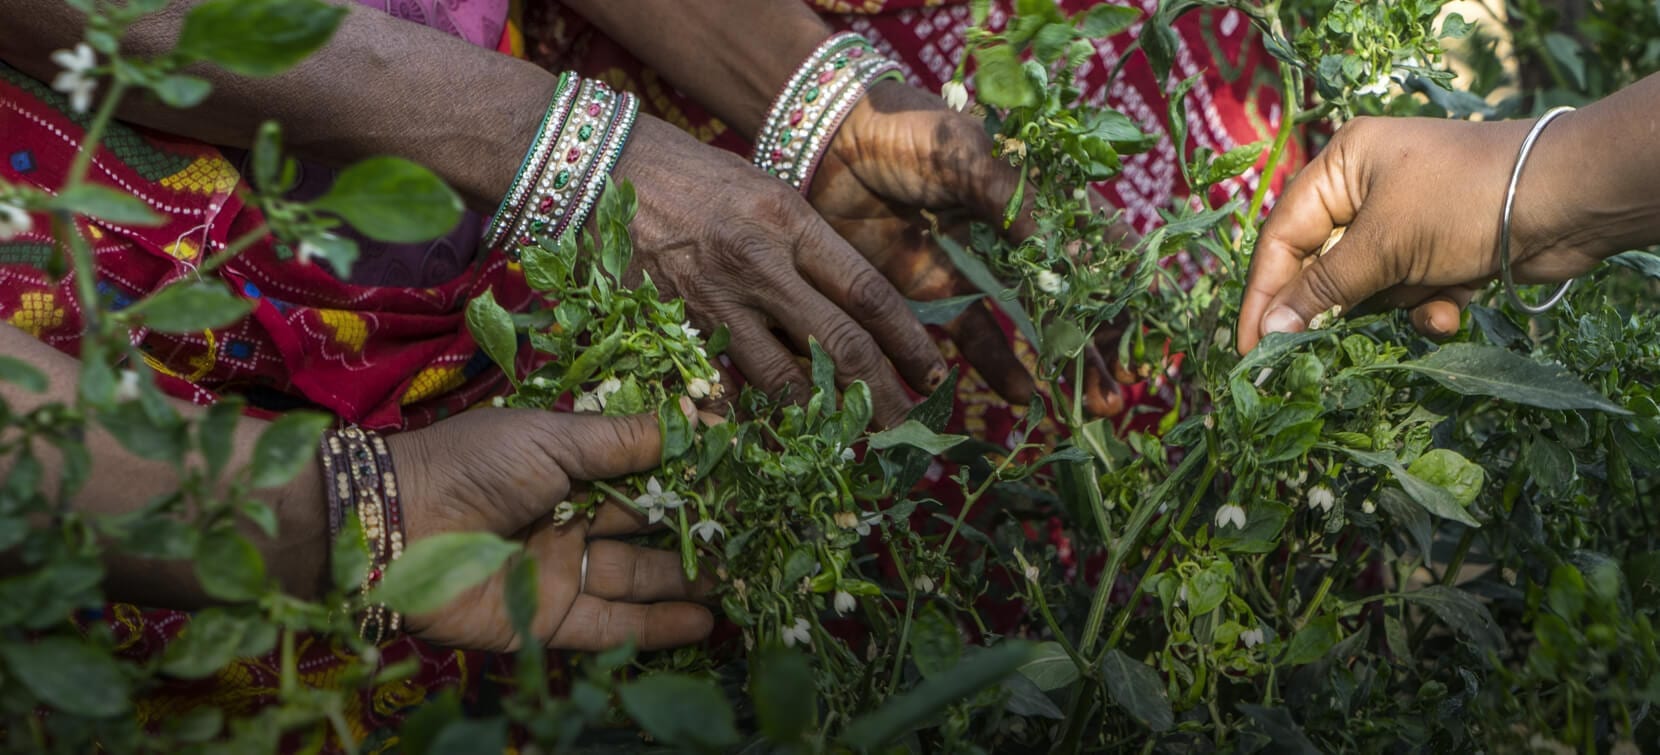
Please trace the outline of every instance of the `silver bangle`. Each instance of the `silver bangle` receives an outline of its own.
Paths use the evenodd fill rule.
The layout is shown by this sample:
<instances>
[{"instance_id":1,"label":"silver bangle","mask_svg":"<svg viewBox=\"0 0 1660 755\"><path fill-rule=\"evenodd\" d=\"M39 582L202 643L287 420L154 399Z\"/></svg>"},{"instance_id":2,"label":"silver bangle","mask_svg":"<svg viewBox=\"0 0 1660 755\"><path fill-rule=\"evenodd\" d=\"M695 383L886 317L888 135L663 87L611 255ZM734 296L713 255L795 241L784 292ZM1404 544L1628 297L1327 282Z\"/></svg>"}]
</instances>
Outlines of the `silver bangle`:
<instances>
[{"instance_id":1,"label":"silver bangle","mask_svg":"<svg viewBox=\"0 0 1660 755\"><path fill-rule=\"evenodd\" d=\"M1522 172L1532 149L1545 128L1558 117L1576 109L1565 106L1552 109L1541 116L1536 122L1522 144L1508 186L1503 209L1499 251L1501 275L1507 295L1515 306L1531 314L1537 315L1548 311L1561 301L1573 283L1573 279L1564 282L1558 290L1543 303L1535 305L1524 302L1517 292L1511 269L1511 229L1514 204Z\"/></svg>"}]
</instances>

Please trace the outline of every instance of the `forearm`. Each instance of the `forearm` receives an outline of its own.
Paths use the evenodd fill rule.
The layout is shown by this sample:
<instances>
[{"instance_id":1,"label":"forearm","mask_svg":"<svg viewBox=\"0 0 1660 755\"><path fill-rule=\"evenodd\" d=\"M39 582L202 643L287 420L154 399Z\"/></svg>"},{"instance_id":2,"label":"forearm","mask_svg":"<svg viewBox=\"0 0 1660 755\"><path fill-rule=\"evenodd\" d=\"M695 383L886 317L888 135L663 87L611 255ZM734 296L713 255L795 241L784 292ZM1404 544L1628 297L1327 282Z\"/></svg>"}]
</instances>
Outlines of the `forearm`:
<instances>
[{"instance_id":1,"label":"forearm","mask_svg":"<svg viewBox=\"0 0 1660 755\"><path fill-rule=\"evenodd\" d=\"M207 65L192 71L213 81L215 93L200 107L186 111L165 107L148 97L131 97L119 114L123 119L171 133L220 145L242 147L250 145L261 122L274 119L283 125L287 152L306 160L339 167L373 155L398 155L430 167L457 189L475 211L493 212L510 185L556 87L557 76L531 64L476 47L455 37L343 0L331 0L351 9L330 44L285 75L264 79L241 78ZM85 18L59 0L0 0L0 58L37 79L50 81L55 71L48 57L53 50L71 47L79 40ZM171 48L192 0L175 0L165 11L134 26L122 43L124 52L137 56L155 55Z\"/></svg>"},{"instance_id":2,"label":"forearm","mask_svg":"<svg viewBox=\"0 0 1660 755\"><path fill-rule=\"evenodd\" d=\"M315 464L310 464L290 485L256 494L273 509L278 521L278 536L271 538L245 523L241 530L262 553L268 572L291 594L314 597L325 581L328 551L322 482ZM92 461L90 478L68 505L70 510L93 517L119 515L139 510L151 502L179 491L182 480L171 464L136 457L94 423L89 423L84 442ZM189 561L156 561L118 554L105 549L106 593L113 599L155 606L195 608L212 602L201 589ZM0 324L0 353L35 366L49 377L49 388L43 393L31 393L12 383L0 383L0 395L16 416L50 404L72 404L81 363L9 325ZM233 472L248 465L255 442L267 423L243 417L232 441L233 451L227 468ZM61 457L48 443L35 443L32 448L43 467L43 488L52 496L64 471ZM176 401L173 405L186 415L199 412L200 408ZM5 571L15 571L14 558L0 559ZM10 469L12 458L0 457L0 468ZM5 441L15 440L17 431L8 429Z\"/></svg>"},{"instance_id":3,"label":"forearm","mask_svg":"<svg viewBox=\"0 0 1660 755\"><path fill-rule=\"evenodd\" d=\"M1538 168L1530 161L1518 190L1518 211L1529 201L1547 203L1542 225L1550 231L1540 242L1550 247L1582 249L1599 257L1660 244L1660 75L1653 75L1577 112L1568 115L1542 133L1535 152Z\"/></svg>"},{"instance_id":4,"label":"forearm","mask_svg":"<svg viewBox=\"0 0 1660 755\"><path fill-rule=\"evenodd\" d=\"M753 138L763 124L769 107L796 68L832 32L816 14L798 0L724 0L720 2L687 2L683 0L567 0L567 4L746 138Z\"/></svg>"}]
</instances>

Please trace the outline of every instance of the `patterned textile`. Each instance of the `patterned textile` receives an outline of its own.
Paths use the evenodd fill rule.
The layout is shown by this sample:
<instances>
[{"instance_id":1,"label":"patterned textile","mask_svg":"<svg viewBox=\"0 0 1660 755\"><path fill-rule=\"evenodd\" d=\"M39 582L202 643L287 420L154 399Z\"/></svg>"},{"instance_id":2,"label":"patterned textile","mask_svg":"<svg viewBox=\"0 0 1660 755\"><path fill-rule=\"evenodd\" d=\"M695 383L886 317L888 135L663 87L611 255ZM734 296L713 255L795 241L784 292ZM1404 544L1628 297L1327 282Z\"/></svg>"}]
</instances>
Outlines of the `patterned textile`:
<instances>
[{"instance_id":1,"label":"patterned textile","mask_svg":"<svg viewBox=\"0 0 1660 755\"><path fill-rule=\"evenodd\" d=\"M465 330L462 313L467 299L490 288L510 308L530 300L517 266L496 255L479 260L460 234L476 234L476 216L465 227L439 244L365 249L368 265L344 283L317 266L301 267L281 244L263 242L218 273L257 305L253 316L228 328L180 337L140 331L133 336L169 392L203 404L224 393L239 393L267 412L316 407L374 429L397 430L423 426L485 399L504 386ZM94 160L93 180L137 194L170 220L161 228L134 230L91 221L76 227L95 247L100 289L119 306L193 272L198 261L261 224L260 214L237 199L237 158L204 145L117 124ZM1192 14L1180 24L1174 79L1205 73L1190 99L1191 146L1218 151L1271 136L1280 116L1270 61L1244 19L1232 12ZM743 141L557 2L534 0L526 4L528 56L553 69L572 68L641 94L643 108L720 147L743 151ZM935 92L952 70L969 16L965 3L936 0L806 0L837 27L861 31L903 66L912 84ZM85 119L66 113L60 96L0 64L0 179L52 190L58 186L84 131ZM439 649L402 637L382 647L383 663L417 658L421 668L412 678L363 693L345 713L352 735L373 751L397 749L391 729L411 708L444 687L474 692L500 675L497 658ZM0 245L0 317L68 353L77 354L80 316L71 279L54 284L43 271L52 248L43 217L34 233ZM206 681L168 683L138 703L142 720L156 723L209 703L237 715L272 701L278 676L274 657L240 660ZM524 50L514 28L502 26L509 0L358 0L370 6L506 51ZM1157 220L1157 210L1183 195L1174 150L1167 138L1148 154L1127 159L1125 177L1099 187L1143 232ZM1107 100L1153 133L1167 133L1159 115L1170 82L1156 82L1139 56L1108 90L1105 75L1129 38L1104 41L1082 78L1093 101ZM1008 439L1020 420L942 339L945 356L964 370L957 397L955 428L996 442ZM108 621L132 657L151 657L188 626L188 614L116 606L87 620ZM330 685L348 660L340 647L315 640L302 644L302 681ZM938 464L927 472L937 497L952 507L961 497ZM1166 390L1139 386L1126 398L1154 409L1170 400ZM1253 189L1261 177L1253 172L1217 189L1219 195ZM1067 545L1052 527L1033 536L1055 539L1067 568L1074 567ZM318 170L302 191L320 191L329 174ZM1019 622L1019 609L999 613L1000 623ZM1033 350L1021 341L1016 351L1030 363ZM993 12L1007 19L1009 2L1000 0ZM1067 0L1069 10L1089 5L1085 0ZM1157 0L1134 0L1149 11ZM1181 259L1190 274L1198 263ZM1289 169L1271 177L1277 186Z\"/></svg>"}]
</instances>

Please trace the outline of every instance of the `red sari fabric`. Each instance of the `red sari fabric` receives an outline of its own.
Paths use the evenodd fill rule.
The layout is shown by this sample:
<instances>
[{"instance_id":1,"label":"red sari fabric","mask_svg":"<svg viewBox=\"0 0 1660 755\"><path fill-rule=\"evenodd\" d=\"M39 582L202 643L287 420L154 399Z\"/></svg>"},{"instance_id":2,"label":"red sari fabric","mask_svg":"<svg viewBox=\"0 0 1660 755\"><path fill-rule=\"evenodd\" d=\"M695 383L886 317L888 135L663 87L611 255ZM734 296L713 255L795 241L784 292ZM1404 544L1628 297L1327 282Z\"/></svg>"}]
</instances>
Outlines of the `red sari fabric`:
<instances>
[{"instance_id":1,"label":"red sari fabric","mask_svg":"<svg viewBox=\"0 0 1660 755\"><path fill-rule=\"evenodd\" d=\"M342 281L317 266L301 266L285 246L266 239L216 273L256 305L253 315L227 328L180 336L138 331L132 337L168 392L201 404L227 393L241 394L264 413L314 407L373 429L392 431L422 427L485 400L506 386L467 333L463 314L466 301L489 289L510 309L525 306L531 299L518 266L499 256L456 255L465 264L451 277L402 286ZM177 279L192 276L201 260L263 224L259 212L240 201L237 160L210 146L117 124L95 156L91 180L137 195L168 219L160 228L134 229L93 221L76 226L95 248L99 291L118 308ZM1271 62L1242 16L1230 11L1193 13L1181 22L1173 80L1203 74L1191 97L1189 149L1202 145L1217 152L1272 136L1280 114ZM715 145L743 152L743 141L557 2L528 3L525 30L530 57L554 69L572 68L641 94L644 109ZM966 3L934 0L809 0L834 26L862 32L903 66L912 84L934 92L950 76L969 20ZM55 191L79 147L86 123L44 86L0 64L0 180ZM353 736L369 751L397 749L392 727L412 708L446 687L477 691L499 659L433 647L401 637L380 649L384 663L418 659L421 669L409 679L373 688L355 697L345 714ZM37 217L34 232L0 244L0 318L70 354L78 353L81 321L72 278L55 282L44 272L53 249L46 217ZM167 683L138 702L143 721L162 722L201 705L217 705L230 715L244 715L274 699L279 669L275 657L239 660L206 681ZM1106 74L1130 38L1104 41L1082 75L1090 99L1122 109L1151 133L1164 134L1164 98L1171 82L1156 81L1139 55L1108 90ZM1098 187L1143 232L1157 221L1157 210L1184 196L1175 151L1167 137L1149 154L1127 158L1124 178ZM1020 420L942 338L942 349L963 370L953 422L957 430L1002 443ZM132 657L151 657L189 624L188 614L113 606L104 616ZM337 644L312 639L301 645L301 680L329 686L350 660ZM1156 418L1170 397L1161 382L1130 388L1129 403L1152 409L1141 416ZM961 497L938 465L927 474L935 496L952 507ZM1249 192L1261 178L1255 171L1217 188L1218 197ZM458 5L360 0L390 10ZM1054 527L1038 536L1054 539L1071 570L1070 549ZM1007 19L1009 1L994 3L995 19ZM1175 263L1194 273L1198 263L1184 257ZM1033 351L1022 341L1016 349L1029 360ZM495 29L487 18L467 28ZM1007 623L1019 624L1020 611L1010 610ZM1157 0L1135 0L1150 12ZM1092 3L1067 0L1071 11ZM1276 190L1287 170L1270 177ZM1295 149L1287 167L1301 163Z\"/></svg>"}]
</instances>

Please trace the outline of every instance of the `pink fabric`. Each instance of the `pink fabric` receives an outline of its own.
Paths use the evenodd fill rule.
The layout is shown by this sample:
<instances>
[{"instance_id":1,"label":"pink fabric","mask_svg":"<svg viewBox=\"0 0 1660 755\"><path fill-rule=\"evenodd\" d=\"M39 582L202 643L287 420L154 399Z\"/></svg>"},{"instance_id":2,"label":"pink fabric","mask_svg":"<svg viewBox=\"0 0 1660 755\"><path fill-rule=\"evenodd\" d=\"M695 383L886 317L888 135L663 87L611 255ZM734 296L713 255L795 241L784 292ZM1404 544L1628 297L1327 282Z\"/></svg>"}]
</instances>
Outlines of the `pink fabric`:
<instances>
[{"instance_id":1,"label":"pink fabric","mask_svg":"<svg viewBox=\"0 0 1660 755\"><path fill-rule=\"evenodd\" d=\"M466 40L478 46L494 49L499 42L507 21L510 8L510 0L356 0L360 5L383 11L399 18L435 28Z\"/></svg>"}]
</instances>

